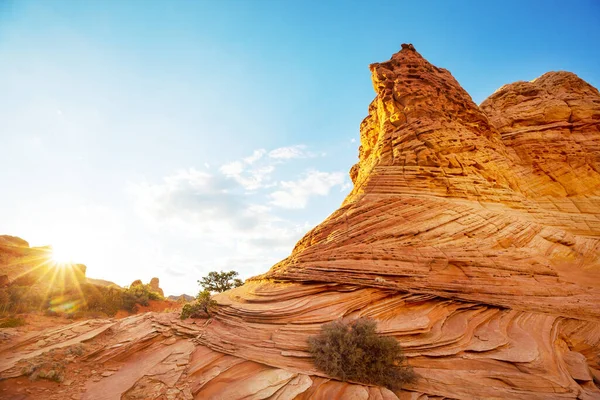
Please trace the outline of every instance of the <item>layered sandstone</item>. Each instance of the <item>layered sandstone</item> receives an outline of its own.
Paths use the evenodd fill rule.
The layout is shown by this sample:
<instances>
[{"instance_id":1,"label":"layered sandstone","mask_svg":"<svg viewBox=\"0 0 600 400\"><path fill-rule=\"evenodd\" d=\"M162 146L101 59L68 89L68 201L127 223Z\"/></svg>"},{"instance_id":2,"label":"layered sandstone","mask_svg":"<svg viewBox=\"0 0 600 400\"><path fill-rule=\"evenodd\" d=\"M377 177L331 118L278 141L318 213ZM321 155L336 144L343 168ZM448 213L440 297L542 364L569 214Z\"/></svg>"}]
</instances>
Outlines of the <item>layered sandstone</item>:
<instances>
[{"instance_id":1,"label":"layered sandstone","mask_svg":"<svg viewBox=\"0 0 600 400\"><path fill-rule=\"evenodd\" d=\"M84 343L82 355L74 357L66 376L76 384L62 388L53 398L135 399L148 398L197 399L330 399L341 398L364 399L591 399L600 397L600 135L600 93L570 72L550 72L532 82L520 82L502 87L478 107L448 71L431 65L410 44L386 62L370 65L376 96L362 125L358 163L349 171L355 186L340 208L298 242L291 255L264 275L247 281L245 285L214 297L220 304L213 319L181 322L169 314L149 314L121 320L89 321L29 338L0 349L0 377L18 379L25 364L42 362L49 353ZM353 319L364 316L376 319L381 333L399 339L419 378L398 393L353 382L337 382L314 368L307 350L307 338L318 332L322 324L338 318Z\"/></svg>"},{"instance_id":2,"label":"layered sandstone","mask_svg":"<svg viewBox=\"0 0 600 400\"><path fill-rule=\"evenodd\" d=\"M548 111L526 113L514 105L513 84L503 88L483 103L483 110L490 110L491 120L473 102L448 71L434 67L421 57L409 44L388 62L371 66L377 96L371 105L369 115L361 125L361 144L359 162L351 171L355 186L342 207L300 241L291 256L274 267L266 276L270 278L366 285L512 308L597 321L600 317L600 293L598 223L600 180L598 158L600 98L598 91L572 74L548 73L531 85L548 86L549 82L561 82L555 91L572 102L577 117L570 117L569 106L558 113L555 99L548 95L535 103ZM554 136L564 134L561 139L529 149L513 130L525 125L549 128L545 124L559 117L571 118L564 131L553 132ZM545 190L537 177L535 158L548 157L544 178L553 185ZM579 161L561 155L579 150ZM555 187L572 188L569 196ZM529 130L529 141L536 135ZM501 124L499 131L492 122Z\"/></svg>"},{"instance_id":3,"label":"layered sandstone","mask_svg":"<svg viewBox=\"0 0 600 400\"><path fill-rule=\"evenodd\" d=\"M317 331L320 324L339 317L371 316L380 321L381 332L397 337L421 378L400 396L438 396L452 398L591 398L600 396L600 303L599 192L600 96L597 90L573 74L552 71L531 83L518 83L502 88L478 107L447 70L432 66L409 44L387 62L371 65L376 96L362 125L359 160L350 173L355 186L340 209L300 240L291 255L258 280L218 297L222 306L215 322L207 327L201 342L214 349L284 368L315 373L306 352L306 338Z\"/></svg>"}]
</instances>

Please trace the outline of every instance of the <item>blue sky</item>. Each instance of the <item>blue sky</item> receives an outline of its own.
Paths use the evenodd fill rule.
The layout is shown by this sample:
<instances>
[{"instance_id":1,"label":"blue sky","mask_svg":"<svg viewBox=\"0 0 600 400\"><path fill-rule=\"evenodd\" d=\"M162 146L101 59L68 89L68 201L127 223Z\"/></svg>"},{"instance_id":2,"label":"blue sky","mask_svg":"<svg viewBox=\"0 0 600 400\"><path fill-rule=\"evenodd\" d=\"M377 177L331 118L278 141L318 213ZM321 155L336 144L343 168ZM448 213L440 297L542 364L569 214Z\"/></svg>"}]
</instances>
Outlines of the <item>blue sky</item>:
<instances>
[{"instance_id":1,"label":"blue sky","mask_svg":"<svg viewBox=\"0 0 600 400\"><path fill-rule=\"evenodd\" d=\"M88 275L126 285L138 277L146 281L157 275L168 294L197 292L196 280L213 269L236 269L245 278L264 271L287 254L302 235L337 208L349 190L348 170L357 158L359 125L373 96L368 64L389 59L407 41L432 63L450 70L478 104L504 83L532 79L550 70L570 70L597 87L600 83L600 3L596 1L454 1L212 1L108 1L0 0L0 232L21 236L35 245L53 244L88 266Z\"/></svg>"}]
</instances>

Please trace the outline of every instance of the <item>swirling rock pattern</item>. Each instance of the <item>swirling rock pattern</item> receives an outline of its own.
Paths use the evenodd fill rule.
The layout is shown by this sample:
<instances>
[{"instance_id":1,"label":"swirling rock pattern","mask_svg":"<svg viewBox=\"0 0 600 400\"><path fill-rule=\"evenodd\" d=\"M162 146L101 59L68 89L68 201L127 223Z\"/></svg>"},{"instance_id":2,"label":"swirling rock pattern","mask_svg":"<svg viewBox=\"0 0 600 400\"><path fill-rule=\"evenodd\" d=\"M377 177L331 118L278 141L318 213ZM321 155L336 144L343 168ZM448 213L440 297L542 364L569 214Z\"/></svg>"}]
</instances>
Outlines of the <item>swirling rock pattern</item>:
<instances>
[{"instance_id":1,"label":"swirling rock pattern","mask_svg":"<svg viewBox=\"0 0 600 400\"><path fill-rule=\"evenodd\" d=\"M401 393L400 397L495 398L600 398L600 251L599 247L600 177L600 93L573 73L550 72L532 82L520 82L503 87L478 107L447 70L431 65L409 44L387 62L370 65L376 96L362 125L358 163L349 171L355 186L340 209L302 238L290 255L255 282L221 296L219 314L201 340L211 348L257 361L269 359L271 365L316 374L306 353L306 338L317 331L320 324L339 317L350 318L365 315L378 319L382 332L399 338L421 379ZM277 282L295 282L291 288Z\"/></svg>"},{"instance_id":2,"label":"swirling rock pattern","mask_svg":"<svg viewBox=\"0 0 600 400\"><path fill-rule=\"evenodd\" d=\"M597 90L568 72L548 73L531 83L522 82L503 87L478 107L447 71L432 66L408 44L389 61L371 65L376 96L361 127L360 162L350 170L355 185L343 206L301 240L289 257L278 264L264 277L300 281L323 281L382 287L522 310L548 313L595 321L599 319L600 280L599 245L600 169L598 145L600 141L600 96Z\"/></svg>"},{"instance_id":3,"label":"swirling rock pattern","mask_svg":"<svg viewBox=\"0 0 600 400\"><path fill-rule=\"evenodd\" d=\"M298 242L291 255L265 274L247 281L243 286L215 296L219 305L212 319L181 323L174 314L149 313L120 320L93 320L34 335L0 347L0 378L22 379L24 365L67 354L67 379L75 382L46 397L52 399L550 399L600 399L600 93L572 73L550 72L531 82L519 82L502 87L478 107L448 71L431 65L409 44L389 60L370 66L376 96L362 125L358 163L349 171L355 186L340 208ZM376 319L380 333L399 339L419 379L399 391L331 379L313 366L307 347L307 339L318 332L322 324L338 318L352 319L364 316ZM79 354L68 349L80 345Z\"/></svg>"}]
</instances>

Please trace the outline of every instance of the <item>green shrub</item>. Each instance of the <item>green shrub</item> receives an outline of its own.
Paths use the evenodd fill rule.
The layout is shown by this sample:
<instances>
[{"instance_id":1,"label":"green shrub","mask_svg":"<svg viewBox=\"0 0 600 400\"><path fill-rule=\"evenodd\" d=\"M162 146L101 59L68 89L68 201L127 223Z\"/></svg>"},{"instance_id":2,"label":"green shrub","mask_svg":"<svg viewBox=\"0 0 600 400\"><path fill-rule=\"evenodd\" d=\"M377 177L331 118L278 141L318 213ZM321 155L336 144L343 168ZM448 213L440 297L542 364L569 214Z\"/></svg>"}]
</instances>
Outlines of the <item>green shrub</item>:
<instances>
[{"instance_id":1,"label":"green shrub","mask_svg":"<svg viewBox=\"0 0 600 400\"><path fill-rule=\"evenodd\" d=\"M199 293L197 297L195 302L188 304L184 305L180 317L181 319L194 318L206 318L211 316L211 309L217 305L216 301L212 299L209 291L205 290Z\"/></svg>"},{"instance_id":2,"label":"green shrub","mask_svg":"<svg viewBox=\"0 0 600 400\"><path fill-rule=\"evenodd\" d=\"M82 291L86 300L86 310L93 311L103 312L110 316L115 315L118 310L122 309L132 313L136 312L139 305L148 306L150 300L163 300L161 295L151 290L149 285L136 285L125 289L114 286L105 287L88 284L82 286Z\"/></svg>"},{"instance_id":3,"label":"green shrub","mask_svg":"<svg viewBox=\"0 0 600 400\"><path fill-rule=\"evenodd\" d=\"M0 322L0 328L9 328L22 326L26 324L26 321L22 318L14 317L10 317L5 319Z\"/></svg>"},{"instance_id":4,"label":"green shrub","mask_svg":"<svg viewBox=\"0 0 600 400\"><path fill-rule=\"evenodd\" d=\"M43 291L30 287L13 284L6 288L0 289L0 313L22 313L36 310L45 311L47 316L64 315L71 318L76 318L78 312L91 312L102 313L109 316L113 316L120 310L125 310L131 313L137 312L138 305L148 306L150 300L165 300L160 294L152 291L150 285L138 285L126 289L116 286L99 286L88 283L82 283L76 288L54 287L47 291Z\"/></svg>"},{"instance_id":5,"label":"green shrub","mask_svg":"<svg viewBox=\"0 0 600 400\"><path fill-rule=\"evenodd\" d=\"M401 347L395 338L378 335L376 331L376 322L367 318L361 318L349 323L339 320L323 325L320 334L309 338L309 350L314 359L316 367L331 376L344 381L349 380L369 384L384 386L392 390L399 390L403 384L413 381L416 377L411 367L405 364L405 359Z\"/></svg>"},{"instance_id":6,"label":"green shrub","mask_svg":"<svg viewBox=\"0 0 600 400\"><path fill-rule=\"evenodd\" d=\"M183 321L183 319L192 318L198 318L204 315L204 311L202 307L201 307L199 303L195 302L190 304L185 304L182 309L180 317Z\"/></svg>"},{"instance_id":7,"label":"green shrub","mask_svg":"<svg viewBox=\"0 0 600 400\"><path fill-rule=\"evenodd\" d=\"M244 285L241 279L235 277L239 275L238 272L232 270L227 272L219 271L221 272L212 271L206 276L201 279L203 280L198 280L199 285L203 287L204 290L211 292L221 292L237 287Z\"/></svg>"},{"instance_id":8,"label":"green shrub","mask_svg":"<svg viewBox=\"0 0 600 400\"><path fill-rule=\"evenodd\" d=\"M131 312L135 312L136 304L139 304L145 306L149 306L149 300L164 300L164 297L158 293L153 291L149 284L143 284L131 286L125 290L124 297L124 302L126 303L124 308Z\"/></svg>"},{"instance_id":9,"label":"green shrub","mask_svg":"<svg viewBox=\"0 0 600 400\"><path fill-rule=\"evenodd\" d=\"M125 308L125 301L126 299L125 290L120 288L111 286L107 287L98 286L91 284L83 284L81 287L81 291L85 299L85 311L101 312L114 317L118 310Z\"/></svg>"}]
</instances>

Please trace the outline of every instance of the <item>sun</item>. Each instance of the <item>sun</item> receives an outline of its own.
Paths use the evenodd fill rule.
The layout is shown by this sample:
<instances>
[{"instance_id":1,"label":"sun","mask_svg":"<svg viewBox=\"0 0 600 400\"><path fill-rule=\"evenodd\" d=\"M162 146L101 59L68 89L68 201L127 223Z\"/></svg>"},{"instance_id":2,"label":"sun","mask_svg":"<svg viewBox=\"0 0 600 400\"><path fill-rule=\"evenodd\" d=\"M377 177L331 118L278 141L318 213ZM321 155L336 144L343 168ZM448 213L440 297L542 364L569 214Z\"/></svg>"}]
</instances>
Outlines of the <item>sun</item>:
<instances>
[{"instance_id":1,"label":"sun","mask_svg":"<svg viewBox=\"0 0 600 400\"><path fill-rule=\"evenodd\" d=\"M69 251L68 247L62 246L52 246L52 260L58 265L66 265L74 263L73 252Z\"/></svg>"}]
</instances>

